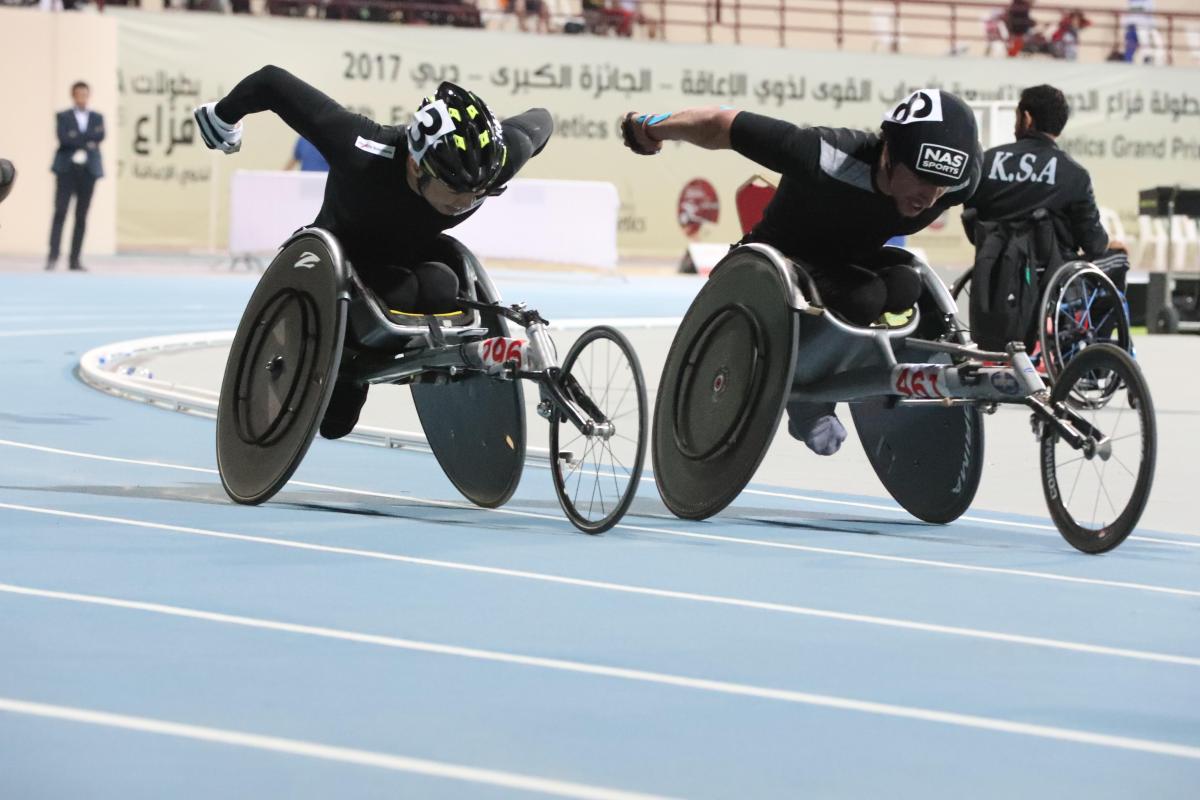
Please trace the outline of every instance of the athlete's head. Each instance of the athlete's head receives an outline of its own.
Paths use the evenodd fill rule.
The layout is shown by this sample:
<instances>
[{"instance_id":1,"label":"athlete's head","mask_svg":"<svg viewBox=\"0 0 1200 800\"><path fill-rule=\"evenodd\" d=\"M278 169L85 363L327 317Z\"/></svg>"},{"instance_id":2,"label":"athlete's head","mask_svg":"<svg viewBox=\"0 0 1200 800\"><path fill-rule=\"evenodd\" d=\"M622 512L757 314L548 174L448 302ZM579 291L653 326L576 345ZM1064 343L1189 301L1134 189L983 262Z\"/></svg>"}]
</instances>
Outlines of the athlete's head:
<instances>
[{"instance_id":1,"label":"athlete's head","mask_svg":"<svg viewBox=\"0 0 1200 800\"><path fill-rule=\"evenodd\" d=\"M507 150L501 124L476 94L444 81L433 96L424 98L408 128L410 163L422 195L441 213L462 214L478 205L488 194L507 159Z\"/></svg>"},{"instance_id":2,"label":"athlete's head","mask_svg":"<svg viewBox=\"0 0 1200 800\"><path fill-rule=\"evenodd\" d=\"M7 197L11 190L16 176L16 171L11 161L4 159L0 159L0 203Z\"/></svg>"},{"instance_id":3,"label":"athlete's head","mask_svg":"<svg viewBox=\"0 0 1200 800\"><path fill-rule=\"evenodd\" d=\"M905 216L916 216L934 205L946 192L970 179L973 158L978 158L978 135L974 112L954 94L935 89L925 89L914 92L885 114L882 125L884 143L880 187L893 198L899 212Z\"/></svg>"},{"instance_id":4,"label":"athlete's head","mask_svg":"<svg viewBox=\"0 0 1200 800\"><path fill-rule=\"evenodd\" d=\"M1069 106L1063 92L1052 86L1044 84L1023 89L1016 111L1015 135L1019 137L1030 132L1038 132L1057 137L1065 127L1070 113Z\"/></svg>"}]
</instances>

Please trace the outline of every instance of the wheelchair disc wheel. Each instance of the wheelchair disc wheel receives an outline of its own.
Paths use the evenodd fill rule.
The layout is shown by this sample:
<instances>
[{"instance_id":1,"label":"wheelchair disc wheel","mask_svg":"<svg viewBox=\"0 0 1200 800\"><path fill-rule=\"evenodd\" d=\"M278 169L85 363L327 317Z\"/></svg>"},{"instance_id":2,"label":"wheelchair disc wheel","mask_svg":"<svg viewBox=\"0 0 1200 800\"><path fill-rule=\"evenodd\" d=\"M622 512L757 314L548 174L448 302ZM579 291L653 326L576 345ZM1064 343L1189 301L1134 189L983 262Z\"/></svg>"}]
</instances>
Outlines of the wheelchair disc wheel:
<instances>
[{"instance_id":1,"label":"wheelchair disc wheel","mask_svg":"<svg viewBox=\"0 0 1200 800\"><path fill-rule=\"evenodd\" d=\"M1051 279L1044 294L1040 332L1041 357L1051 381L1057 380L1069 362L1087 347L1100 343L1109 343L1131 353L1130 325L1124 299L1111 279L1096 267L1068 264L1059 269ZM1120 384L1109 382L1101 384L1084 378L1068 399L1076 407L1086 408L1107 403Z\"/></svg>"},{"instance_id":2,"label":"wheelchair disc wheel","mask_svg":"<svg viewBox=\"0 0 1200 800\"><path fill-rule=\"evenodd\" d=\"M1117 547L1134 529L1146 505L1152 483L1156 457L1156 431L1154 411L1148 387L1136 363L1122 348L1103 342L1086 348L1069 362L1051 391L1051 401L1060 417L1060 410L1073 406L1068 400L1081 382L1112 384L1107 403L1080 408L1077 412L1093 429L1079 449L1073 447L1048 423L1042 432L1040 461L1043 490L1052 519L1067 542L1085 553L1102 553Z\"/></svg>"},{"instance_id":3,"label":"wheelchair disc wheel","mask_svg":"<svg viewBox=\"0 0 1200 800\"><path fill-rule=\"evenodd\" d=\"M550 424L549 445L554 486L560 503L569 520L583 532L597 534L608 530L623 517L633 500L640 482L647 441L648 415L645 383L639 360L626 337L612 327L598 326L588 330L572 345L563 362L559 375L565 392L590 416L600 414L613 425L613 430L590 434L583 433L560 413L554 414Z\"/></svg>"},{"instance_id":4,"label":"wheelchair disc wheel","mask_svg":"<svg viewBox=\"0 0 1200 800\"><path fill-rule=\"evenodd\" d=\"M218 402L216 437L218 470L226 494L237 503L254 505L267 501L284 486L301 462L315 436L330 397L341 356L346 320L346 302L340 295L342 265L333 251L316 234L304 233L292 238L264 273L243 314L229 352Z\"/></svg>"}]
</instances>

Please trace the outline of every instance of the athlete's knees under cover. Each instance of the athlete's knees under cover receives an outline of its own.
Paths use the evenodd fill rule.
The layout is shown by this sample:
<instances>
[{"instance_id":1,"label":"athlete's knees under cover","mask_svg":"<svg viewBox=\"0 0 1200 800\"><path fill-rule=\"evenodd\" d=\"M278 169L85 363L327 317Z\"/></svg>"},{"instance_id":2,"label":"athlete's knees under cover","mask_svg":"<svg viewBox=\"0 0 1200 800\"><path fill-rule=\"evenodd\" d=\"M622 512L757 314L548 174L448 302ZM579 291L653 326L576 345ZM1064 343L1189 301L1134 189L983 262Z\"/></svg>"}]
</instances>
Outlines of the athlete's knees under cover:
<instances>
[{"instance_id":1,"label":"athlete's knees under cover","mask_svg":"<svg viewBox=\"0 0 1200 800\"><path fill-rule=\"evenodd\" d=\"M825 303L853 325L866 326L876 322L884 312L904 313L915 305L922 291L921 278L914 268L906 264L891 264L876 268L847 264L842 267L823 270L814 277Z\"/></svg>"},{"instance_id":2,"label":"athlete's knees under cover","mask_svg":"<svg viewBox=\"0 0 1200 800\"><path fill-rule=\"evenodd\" d=\"M402 312L430 314L451 313L460 310L457 301L460 283L456 274L446 263L430 261L417 264L411 268L394 267L387 271L386 285L380 293L389 309Z\"/></svg>"}]
</instances>

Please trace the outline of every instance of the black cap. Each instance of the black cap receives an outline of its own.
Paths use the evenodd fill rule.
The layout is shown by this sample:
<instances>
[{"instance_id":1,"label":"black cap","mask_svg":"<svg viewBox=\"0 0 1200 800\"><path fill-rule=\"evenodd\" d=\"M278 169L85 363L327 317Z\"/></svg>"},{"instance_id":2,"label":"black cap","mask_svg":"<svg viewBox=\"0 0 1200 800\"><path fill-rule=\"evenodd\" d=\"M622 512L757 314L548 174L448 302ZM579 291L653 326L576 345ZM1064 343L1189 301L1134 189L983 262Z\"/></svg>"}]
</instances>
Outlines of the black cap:
<instances>
[{"instance_id":1,"label":"black cap","mask_svg":"<svg viewBox=\"0 0 1200 800\"><path fill-rule=\"evenodd\" d=\"M979 157L978 130L974 112L965 102L955 95L938 89L922 89L912 93L885 114L882 125L883 133L893 163L902 163L924 180L940 185L953 186L968 181L973 167L971 160Z\"/></svg>"}]
</instances>

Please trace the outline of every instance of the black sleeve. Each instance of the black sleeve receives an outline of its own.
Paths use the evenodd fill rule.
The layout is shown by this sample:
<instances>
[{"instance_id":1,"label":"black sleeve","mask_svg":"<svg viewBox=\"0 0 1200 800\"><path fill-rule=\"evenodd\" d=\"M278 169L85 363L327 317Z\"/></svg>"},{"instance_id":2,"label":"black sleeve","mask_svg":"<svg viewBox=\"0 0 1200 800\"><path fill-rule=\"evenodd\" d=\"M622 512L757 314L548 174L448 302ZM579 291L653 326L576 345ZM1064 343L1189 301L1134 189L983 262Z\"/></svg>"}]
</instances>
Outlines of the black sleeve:
<instances>
[{"instance_id":1,"label":"black sleeve","mask_svg":"<svg viewBox=\"0 0 1200 800\"><path fill-rule=\"evenodd\" d=\"M246 115L263 111L273 111L291 128L313 144L331 165L337 163L344 154L354 152L354 143L365 127L376 126L365 118L346 109L325 94L281 68L269 65L244 78L215 107L216 115L225 123L235 124Z\"/></svg>"},{"instance_id":2,"label":"black sleeve","mask_svg":"<svg viewBox=\"0 0 1200 800\"><path fill-rule=\"evenodd\" d=\"M1094 259L1104 254L1108 246L1108 235L1100 223L1099 210L1095 201L1090 177L1085 175L1078 199L1068 205L1066 211L1074 242L1080 248L1087 259Z\"/></svg>"},{"instance_id":3,"label":"black sleeve","mask_svg":"<svg viewBox=\"0 0 1200 800\"><path fill-rule=\"evenodd\" d=\"M56 118L57 137L61 147L70 147L77 146L77 142L73 140L78 136L78 131L69 115L58 114Z\"/></svg>"},{"instance_id":4,"label":"black sleeve","mask_svg":"<svg viewBox=\"0 0 1200 800\"><path fill-rule=\"evenodd\" d=\"M543 150L552 134L554 125L553 118L547 110L540 108L535 108L503 120L502 125L505 143L508 149L508 155L505 164L496 180L496 185L502 185L512 179L527 162Z\"/></svg>"},{"instance_id":5,"label":"black sleeve","mask_svg":"<svg viewBox=\"0 0 1200 800\"><path fill-rule=\"evenodd\" d=\"M103 116L96 112L92 112L97 121L94 132L90 130L84 134L85 140L92 143L99 143L103 141L105 137L105 130Z\"/></svg>"},{"instance_id":6,"label":"black sleeve","mask_svg":"<svg viewBox=\"0 0 1200 800\"><path fill-rule=\"evenodd\" d=\"M815 171L820 160L821 138L817 128L802 128L791 123L751 112L742 111L734 117L730 131L731 145L735 151L767 169L783 174L795 175Z\"/></svg>"}]
</instances>

